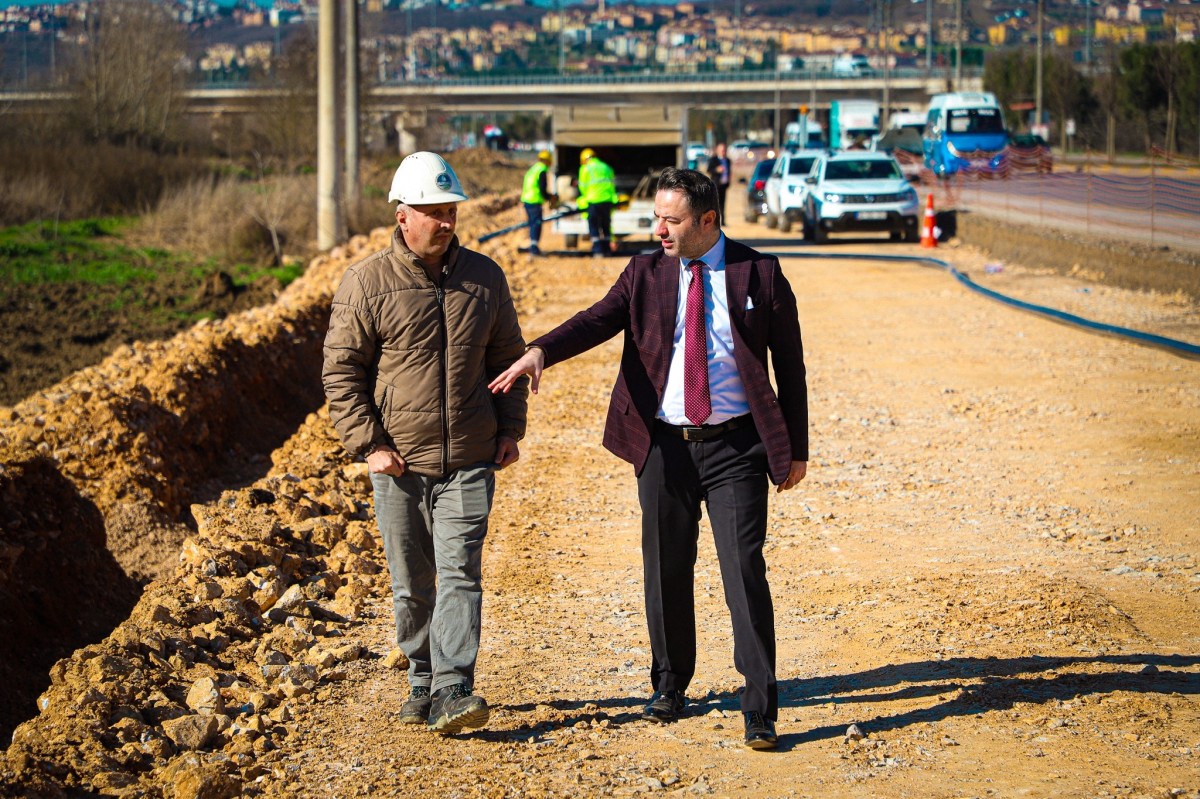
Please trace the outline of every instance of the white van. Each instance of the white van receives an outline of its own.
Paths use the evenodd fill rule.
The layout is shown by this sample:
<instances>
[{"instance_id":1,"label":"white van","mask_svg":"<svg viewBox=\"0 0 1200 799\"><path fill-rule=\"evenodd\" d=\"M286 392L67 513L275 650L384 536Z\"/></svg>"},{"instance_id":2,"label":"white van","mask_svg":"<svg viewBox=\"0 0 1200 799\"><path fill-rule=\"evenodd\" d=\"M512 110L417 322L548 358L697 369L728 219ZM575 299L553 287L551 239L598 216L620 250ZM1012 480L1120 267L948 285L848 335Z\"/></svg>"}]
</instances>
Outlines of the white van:
<instances>
[{"instance_id":1,"label":"white van","mask_svg":"<svg viewBox=\"0 0 1200 799\"><path fill-rule=\"evenodd\" d=\"M846 77L860 77L873 75L874 71L865 55L857 54L840 54L834 60L831 68L834 75Z\"/></svg>"},{"instance_id":2,"label":"white van","mask_svg":"<svg viewBox=\"0 0 1200 799\"><path fill-rule=\"evenodd\" d=\"M793 150L811 148L821 148L824 144L824 129L819 123L810 118L805 118L805 134L801 136L801 121L787 123L785 127L785 140L784 149Z\"/></svg>"}]
</instances>

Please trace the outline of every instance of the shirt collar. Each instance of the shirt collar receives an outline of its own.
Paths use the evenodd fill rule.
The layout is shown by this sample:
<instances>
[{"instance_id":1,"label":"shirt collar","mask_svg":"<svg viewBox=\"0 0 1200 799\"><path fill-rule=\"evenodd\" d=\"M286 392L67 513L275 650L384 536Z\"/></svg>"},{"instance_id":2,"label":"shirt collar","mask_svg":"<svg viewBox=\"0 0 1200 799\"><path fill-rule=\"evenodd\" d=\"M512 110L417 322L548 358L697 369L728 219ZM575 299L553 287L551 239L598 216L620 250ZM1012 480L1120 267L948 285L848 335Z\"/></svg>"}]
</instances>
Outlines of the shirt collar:
<instances>
[{"instance_id":1,"label":"shirt collar","mask_svg":"<svg viewBox=\"0 0 1200 799\"><path fill-rule=\"evenodd\" d=\"M698 259L680 260L680 266L681 270L686 270L688 265L695 260L702 260L708 267L714 271L722 271L725 266L725 237L723 231L714 246Z\"/></svg>"}]
</instances>

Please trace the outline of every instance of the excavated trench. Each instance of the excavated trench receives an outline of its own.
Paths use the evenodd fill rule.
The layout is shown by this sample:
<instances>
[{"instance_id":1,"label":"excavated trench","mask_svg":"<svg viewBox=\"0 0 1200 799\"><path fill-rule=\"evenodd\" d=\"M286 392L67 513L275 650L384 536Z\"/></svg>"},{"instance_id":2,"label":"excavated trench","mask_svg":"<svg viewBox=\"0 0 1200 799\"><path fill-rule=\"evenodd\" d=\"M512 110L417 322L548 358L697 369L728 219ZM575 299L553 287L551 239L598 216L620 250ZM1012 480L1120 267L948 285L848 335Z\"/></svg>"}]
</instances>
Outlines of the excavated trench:
<instances>
[{"instance_id":1,"label":"excavated trench","mask_svg":"<svg viewBox=\"0 0 1200 799\"><path fill-rule=\"evenodd\" d=\"M16 725L37 713L36 698L50 683L49 671L58 659L102 638L127 617L149 583L172 576L182 542L197 529L191 506L215 500L223 491L245 486L267 474L270 457L323 402L320 374L321 349L332 295L346 266L386 243L388 231L375 231L314 260L304 274L272 304L216 321L205 321L169 340L125 346L97 366L86 369L10 408L0 408L0 608L0 639L7 643L0 665L0 740L9 741ZM494 225L493 215L514 206L517 198L489 196L468 203L458 233L467 241Z\"/></svg>"}]
</instances>

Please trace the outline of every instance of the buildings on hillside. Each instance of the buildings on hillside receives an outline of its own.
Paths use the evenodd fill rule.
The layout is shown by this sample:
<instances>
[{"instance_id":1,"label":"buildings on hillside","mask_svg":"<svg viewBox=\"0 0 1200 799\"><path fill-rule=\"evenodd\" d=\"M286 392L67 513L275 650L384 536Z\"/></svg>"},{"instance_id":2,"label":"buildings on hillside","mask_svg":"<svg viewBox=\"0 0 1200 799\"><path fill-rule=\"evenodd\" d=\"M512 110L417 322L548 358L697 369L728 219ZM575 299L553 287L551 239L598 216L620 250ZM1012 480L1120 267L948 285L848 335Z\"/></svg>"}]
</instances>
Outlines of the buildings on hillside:
<instances>
[{"instance_id":1,"label":"buildings on hillside","mask_svg":"<svg viewBox=\"0 0 1200 799\"><path fill-rule=\"evenodd\" d=\"M586 72L648 69L674 71L732 71L746 69L823 69L837 53L865 53L877 67L885 56L894 67L925 51L928 33L924 22L903 22L883 34L879 30L849 23L805 24L785 18L734 14L691 1L662 6L588 4L535 10L524 0L498 0L486 3L438 3L448 24L412 26L412 9L431 7L419 16L435 21L434 0L364 0L363 13L363 51L378 80L408 80L440 74L471 74L498 71ZM164 0L180 23L195 31L207 31L208 44L188 62L195 72L225 78L269 72L282 47L289 26L316 21L316 2L277 2L268 9L242 0L231 7L207 0ZM1093 40L1146 41L1164 35L1192 41L1200 24L1200 7L1181 2L1157 3L1122 0L1093 7ZM30 37L50 37L65 48L83 43L87 1L38 6L16 6L0 11L0 35L22 35L27 61ZM1033 40L1036 21L1023 7L996 12L987 28L957 30L954 18L935 17L934 42L946 46L960 36L963 42L1007 46ZM494 12L488 25L466 26L455 10L469 6L474 10L524 9L510 19ZM1054 45L1078 49L1083 27L1051 24L1045 28ZM396 24L402 14L407 24Z\"/></svg>"}]
</instances>

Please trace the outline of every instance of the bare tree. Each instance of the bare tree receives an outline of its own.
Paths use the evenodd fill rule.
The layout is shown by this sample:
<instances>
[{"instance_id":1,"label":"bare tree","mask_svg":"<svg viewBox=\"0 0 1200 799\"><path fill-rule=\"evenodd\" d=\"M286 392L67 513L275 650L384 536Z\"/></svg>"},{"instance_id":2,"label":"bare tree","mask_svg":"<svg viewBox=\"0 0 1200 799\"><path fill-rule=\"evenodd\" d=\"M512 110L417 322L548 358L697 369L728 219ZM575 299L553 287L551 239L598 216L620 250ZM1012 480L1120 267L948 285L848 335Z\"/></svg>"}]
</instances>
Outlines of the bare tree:
<instances>
[{"instance_id":1,"label":"bare tree","mask_svg":"<svg viewBox=\"0 0 1200 799\"><path fill-rule=\"evenodd\" d=\"M1101 71L1099 79L1095 85L1095 94L1106 120L1105 133L1105 158L1111 163L1115 158L1117 121L1119 112L1120 92L1118 62L1115 43L1108 39L1105 49L1105 60L1106 68Z\"/></svg>"},{"instance_id":2,"label":"bare tree","mask_svg":"<svg viewBox=\"0 0 1200 799\"><path fill-rule=\"evenodd\" d=\"M274 265L282 265L284 256L280 232L281 226L286 219L288 210L286 206L284 186L287 176L277 172L269 174L261 154L254 152L258 170L258 182L247 199L245 207L247 213L270 233L274 261Z\"/></svg>"},{"instance_id":3,"label":"bare tree","mask_svg":"<svg viewBox=\"0 0 1200 799\"><path fill-rule=\"evenodd\" d=\"M1065 152L1067 147L1067 120L1074 118L1082 122L1091 111L1095 101L1087 81L1074 66L1069 57L1055 53L1044 58L1044 73L1046 77L1046 100L1057 121L1061 149Z\"/></svg>"},{"instance_id":4,"label":"bare tree","mask_svg":"<svg viewBox=\"0 0 1200 799\"><path fill-rule=\"evenodd\" d=\"M1168 153L1177 152L1177 134L1178 110L1176 105L1182 73L1182 65L1179 56L1179 50L1174 35L1166 43L1159 45L1153 65L1165 93L1166 107L1166 115L1164 141L1164 148Z\"/></svg>"},{"instance_id":5,"label":"bare tree","mask_svg":"<svg viewBox=\"0 0 1200 799\"><path fill-rule=\"evenodd\" d=\"M279 163L285 171L291 172L302 166L313 166L316 155L316 110L317 52L315 30L307 25L298 29L287 38L282 55L273 66L275 94L250 116L248 126L251 131L255 156L261 162L262 158Z\"/></svg>"},{"instance_id":6,"label":"bare tree","mask_svg":"<svg viewBox=\"0 0 1200 799\"><path fill-rule=\"evenodd\" d=\"M182 112L183 73L180 68L185 52L185 36L180 24L170 16L165 5L147 0L107 0L90 5L85 27L86 44L71 68L70 81L77 98L78 126L93 139L120 144L130 143L146 146L159 146L165 142Z\"/></svg>"}]
</instances>

